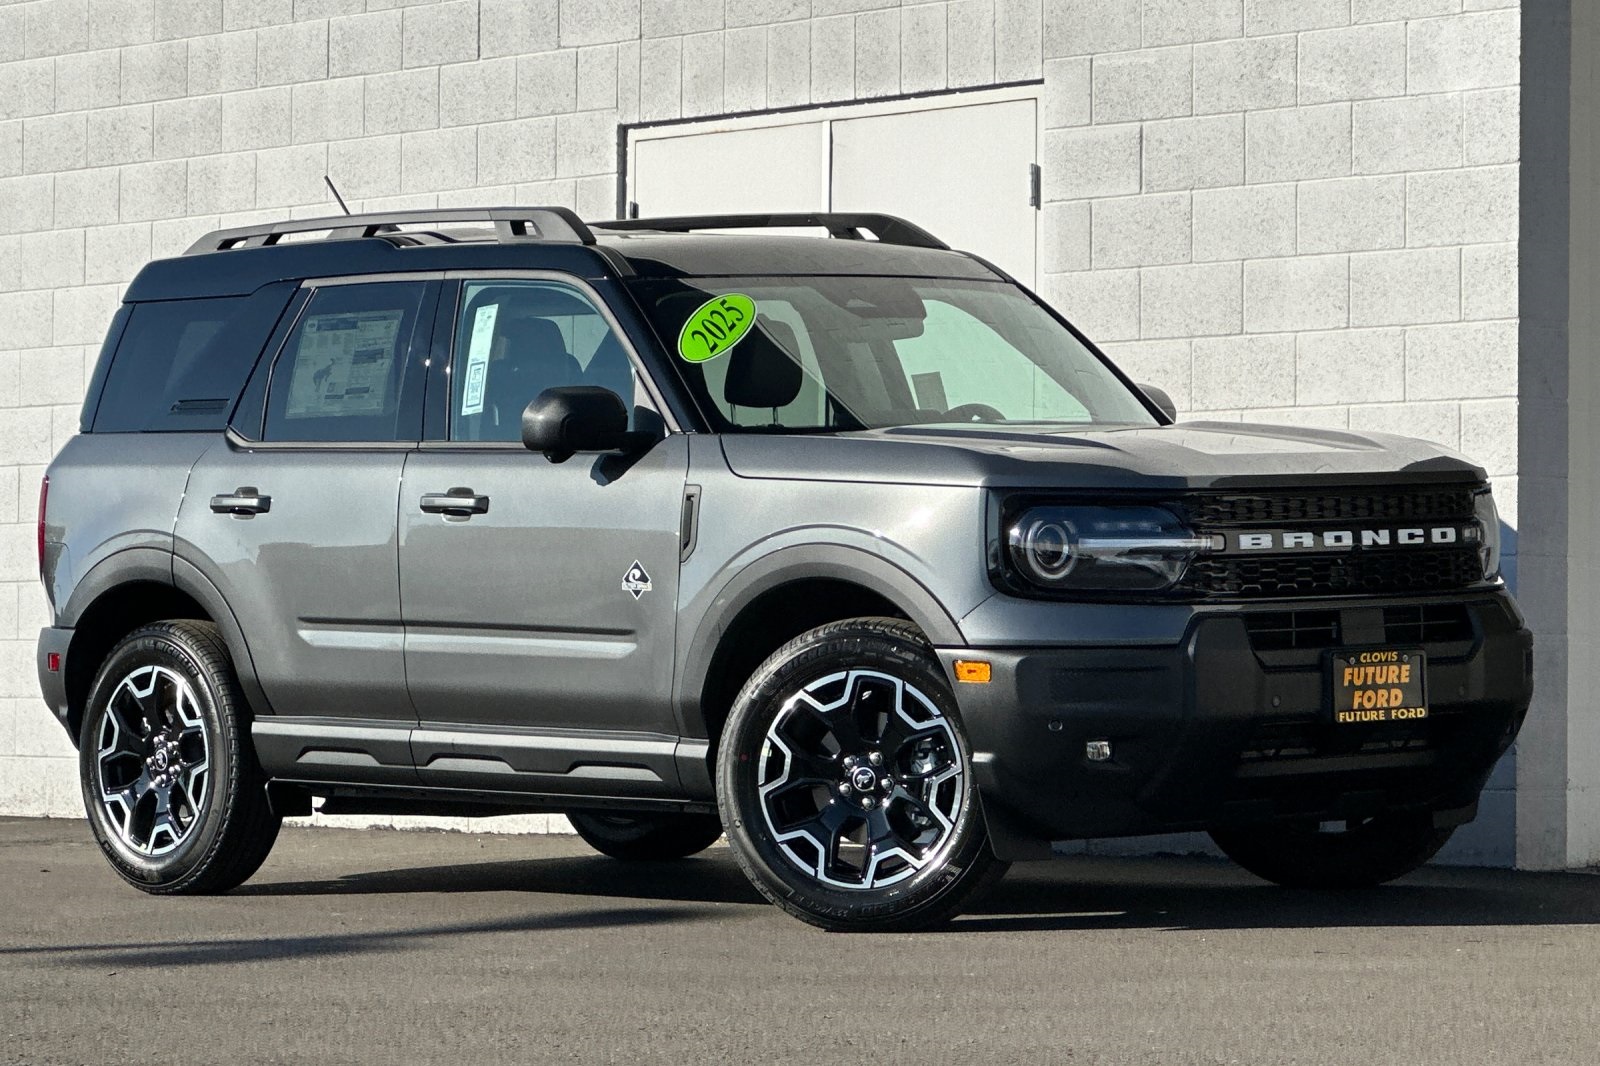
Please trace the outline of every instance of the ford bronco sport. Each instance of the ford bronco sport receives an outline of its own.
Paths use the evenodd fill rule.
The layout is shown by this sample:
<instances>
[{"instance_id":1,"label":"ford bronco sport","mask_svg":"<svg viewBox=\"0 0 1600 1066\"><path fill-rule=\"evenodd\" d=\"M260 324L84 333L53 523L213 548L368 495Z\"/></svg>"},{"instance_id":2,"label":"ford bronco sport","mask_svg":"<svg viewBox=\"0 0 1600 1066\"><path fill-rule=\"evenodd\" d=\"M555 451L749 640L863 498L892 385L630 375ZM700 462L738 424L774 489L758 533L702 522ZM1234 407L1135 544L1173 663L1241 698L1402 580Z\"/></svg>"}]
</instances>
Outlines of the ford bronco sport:
<instances>
[{"instance_id":1,"label":"ford bronco sport","mask_svg":"<svg viewBox=\"0 0 1600 1066\"><path fill-rule=\"evenodd\" d=\"M585 223L564 209L523 207L304 220L221 232L138 273L112 323L74 436L50 466L40 495L39 560L54 618L37 645L43 694L78 746L87 818L115 872L149 893L215 893L239 885L265 861L283 816L323 812L442 814L561 811L597 850L624 859L674 859L703 850L724 833L755 886L789 913L831 930L908 929L946 920L1006 866L1085 838L1202 829L1245 868L1283 885L1370 886L1412 871L1473 815L1486 775L1514 738L1530 701L1530 636L1499 575L1499 525L1483 469L1439 448L1400 437L1235 424L1177 423L1160 390L1136 387L1066 320L994 266L882 215L731 216ZM810 226L827 238L768 232Z\"/></svg>"}]
</instances>

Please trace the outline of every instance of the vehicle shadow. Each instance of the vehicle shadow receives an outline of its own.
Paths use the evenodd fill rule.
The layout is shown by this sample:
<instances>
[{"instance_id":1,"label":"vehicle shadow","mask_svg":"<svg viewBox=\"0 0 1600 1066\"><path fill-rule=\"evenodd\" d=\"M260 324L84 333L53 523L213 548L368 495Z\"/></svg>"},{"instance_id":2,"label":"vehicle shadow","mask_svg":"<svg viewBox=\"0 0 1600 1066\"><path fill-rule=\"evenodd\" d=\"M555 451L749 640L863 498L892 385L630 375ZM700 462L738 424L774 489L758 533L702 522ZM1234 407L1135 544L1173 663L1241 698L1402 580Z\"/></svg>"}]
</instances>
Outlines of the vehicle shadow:
<instances>
[{"instance_id":1,"label":"vehicle shadow","mask_svg":"<svg viewBox=\"0 0 1600 1066\"><path fill-rule=\"evenodd\" d=\"M1414 927L1600 924L1600 878L1586 874L1538 874L1493 869L1429 868L1389 886L1355 891L1288 890L1263 883L1225 861L1196 857L1118 858L1079 856L1014 866L1009 876L947 928L959 932L1137 929L1204 930L1341 927ZM597 856L559 857L370 871L327 880L256 883L235 890L237 896L277 896L406 893L506 892L713 904L764 904L724 848L678 862L626 863Z\"/></svg>"},{"instance_id":2,"label":"vehicle shadow","mask_svg":"<svg viewBox=\"0 0 1600 1066\"><path fill-rule=\"evenodd\" d=\"M1080 929L1160 929L1183 930L1600 925L1600 879L1588 874L1538 874L1495 869L1429 868L1389 885L1365 890L1327 891L1285 889L1262 882L1222 860L1206 858L1119 859L1082 857L1020 867L951 927L969 932Z\"/></svg>"},{"instance_id":3,"label":"vehicle shadow","mask_svg":"<svg viewBox=\"0 0 1600 1066\"><path fill-rule=\"evenodd\" d=\"M315 935L240 937L123 943L90 943L0 947L0 960L26 961L114 971L242 964L321 957L401 952L426 947L429 942L466 937L592 929L610 929L708 920L719 913L710 907L661 906L657 907L591 908L564 912L531 914L520 917L383 930L366 929Z\"/></svg>"},{"instance_id":4,"label":"vehicle shadow","mask_svg":"<svg viewBox=\"0 0 1600 1066\"><path fill-rule=\"evenodd\" d=\"M231 892L232 896L291 896L507 892L725 904L759 904L765 902L725 852L676 861L650 862L624 862L598 855L571 856L363 871L332 879L308 881L251 882Z\"/></svg>"}]
</instances>

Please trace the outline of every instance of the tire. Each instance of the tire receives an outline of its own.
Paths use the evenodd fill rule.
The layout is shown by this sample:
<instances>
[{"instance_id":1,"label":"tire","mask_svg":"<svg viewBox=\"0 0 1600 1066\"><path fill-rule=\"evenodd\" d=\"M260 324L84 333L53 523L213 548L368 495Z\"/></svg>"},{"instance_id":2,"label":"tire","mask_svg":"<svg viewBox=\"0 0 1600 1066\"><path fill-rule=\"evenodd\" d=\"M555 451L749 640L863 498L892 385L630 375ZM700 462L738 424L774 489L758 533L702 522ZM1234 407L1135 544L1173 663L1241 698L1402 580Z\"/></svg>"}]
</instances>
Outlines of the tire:
<instances>
[{"instance_id":1,"label":"tire","mask_svg":"<svg viewBox=\"0 0 1600 1066\"><path fill-rule=\"evenodd\" d=\"M80 778L89 823L111 867L130 885L152 894L204 894L228 891L247 880L265 860L278 834L281 818L273 812L249 737L249 716L227 650L214 624L178 619L147 625L126 636L108 655L92 687L79 738Z\"/></svg>"},{"instance_id":2,"label":"tire","mask_svg":"<svg viewBox=\"0 0 1600 1066\"><path fill-rule=\"evenodd\" d=\"M723 823L736 858L756 888L779 907L805 922L833 931L888 932L926 928L946 922L1007 869L991 852L971 768L971 755L952 694L924 636L908 622L885 618L859 618L814 628L780 648L750 678L736 698L719 746L717 785Z\"/></svg>"},{"instance_id":3,"label":"tire","mask_svg":"<svg viewBox=\"0 0 1600 1066\"><path fill-rule=\"evenodd\" d=\"M569 812L567 816L579 836L598 852L618 859L630 861L664 861L684 858L706 850L722 836L722 826L716 816L676 813L606 813L589 811L585 812Z\"/></svg>"},{"instance_id":4,"label":"tire","mask_svg":"<svg viewBox=\"0 0 1600 1066\"><path fill-rule=\"evenodd\" d=\"M1431 812L1403 812L1383 815L1348 825L1343 831L1322 832L1316 824L1276 825L1211 831L1211 838L1230 859L1257 876L1286 887L1326 889L1347 889L1371 887L1392 881L1417 869L1434 856L1451 836L1454 828L1434 828Z\"/></svg>"}]
</instances>

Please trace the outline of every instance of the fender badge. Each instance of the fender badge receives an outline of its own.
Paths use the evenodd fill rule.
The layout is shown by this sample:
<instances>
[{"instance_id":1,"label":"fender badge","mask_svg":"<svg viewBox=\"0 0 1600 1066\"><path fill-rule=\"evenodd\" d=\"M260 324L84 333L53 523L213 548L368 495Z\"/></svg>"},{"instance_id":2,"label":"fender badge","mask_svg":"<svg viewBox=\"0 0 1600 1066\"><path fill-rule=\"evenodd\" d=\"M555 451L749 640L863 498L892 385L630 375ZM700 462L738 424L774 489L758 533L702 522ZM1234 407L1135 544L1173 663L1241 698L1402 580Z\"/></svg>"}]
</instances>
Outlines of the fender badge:
<instances>
[{"instance_id":1,"label":"fender badge","mask_svg":"<svg viewBox=\"0 0 1600 1066\"><path fill-rule=\"evenodd\" d=\"M652 583L650 577L639 561L635 560L622 581L621 588L631 594L636 601L646 592L652 591Z\"/></svg>"}]
</instances>

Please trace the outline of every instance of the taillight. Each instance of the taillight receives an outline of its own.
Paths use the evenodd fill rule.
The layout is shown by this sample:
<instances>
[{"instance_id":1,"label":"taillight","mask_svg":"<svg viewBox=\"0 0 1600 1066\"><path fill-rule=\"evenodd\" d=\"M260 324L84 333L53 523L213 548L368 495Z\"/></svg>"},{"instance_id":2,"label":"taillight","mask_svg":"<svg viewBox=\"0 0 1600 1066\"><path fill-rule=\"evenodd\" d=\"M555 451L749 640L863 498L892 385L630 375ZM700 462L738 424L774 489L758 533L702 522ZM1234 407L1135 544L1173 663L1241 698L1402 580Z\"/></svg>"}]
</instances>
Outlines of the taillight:
<instances>
[{"instance_id":1,"label":"taillight","mask_svg":"<svg viewBox=\"0 0 1600 1066\"><path fill-rule=\"evenodd\" d=\"M38 511L37 528L37 547L40 572L42 577L44 570L46 539L46 515L49 487L49 478L46 474L41 480Z\"/></svg>"}]
</instances>

